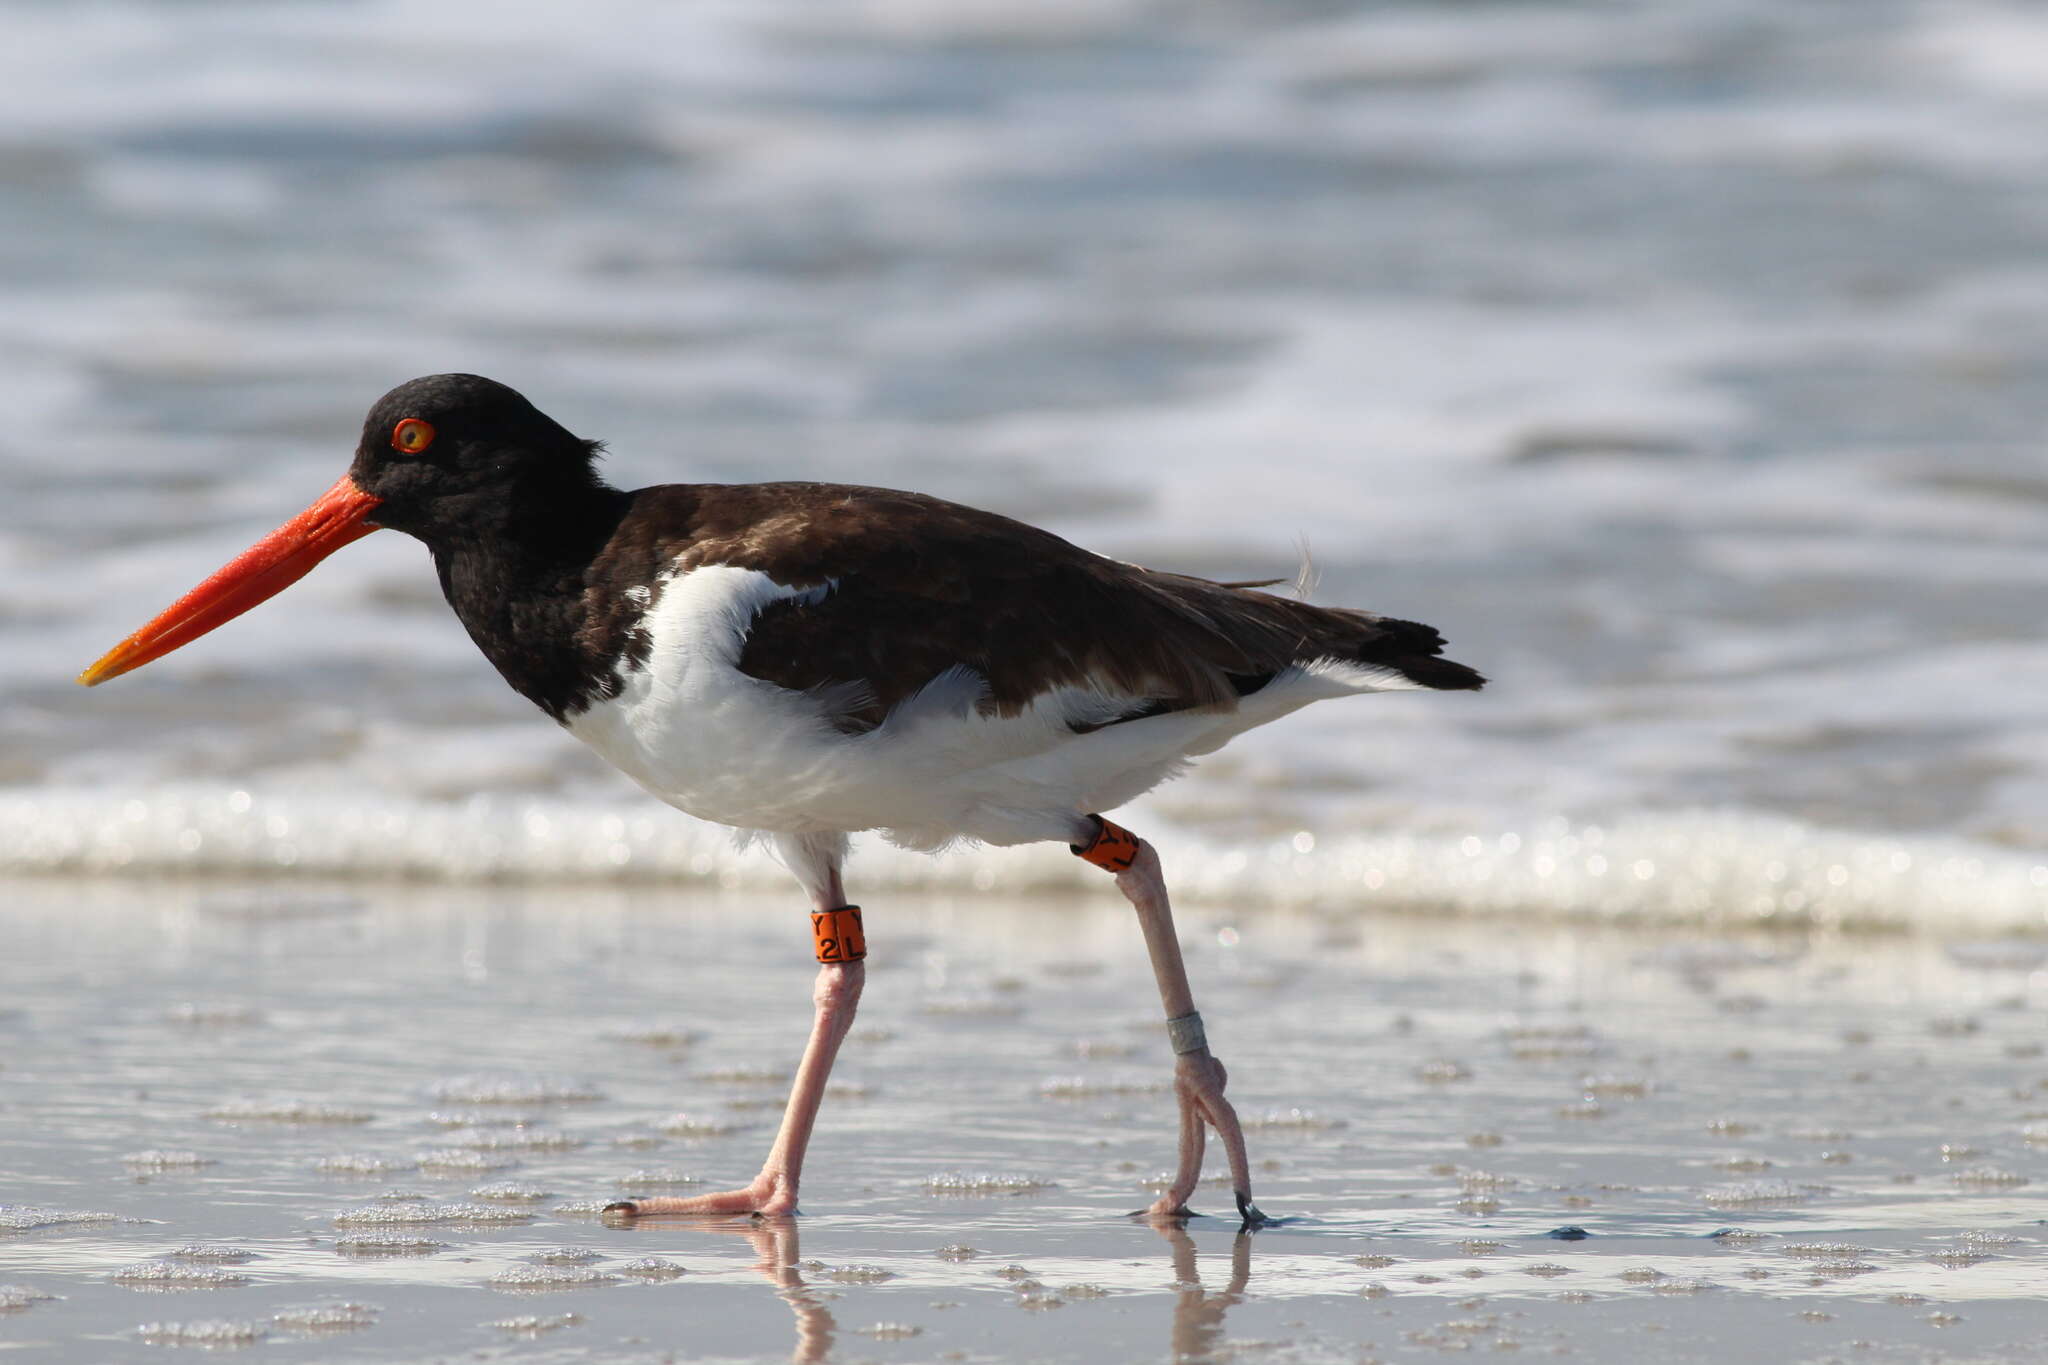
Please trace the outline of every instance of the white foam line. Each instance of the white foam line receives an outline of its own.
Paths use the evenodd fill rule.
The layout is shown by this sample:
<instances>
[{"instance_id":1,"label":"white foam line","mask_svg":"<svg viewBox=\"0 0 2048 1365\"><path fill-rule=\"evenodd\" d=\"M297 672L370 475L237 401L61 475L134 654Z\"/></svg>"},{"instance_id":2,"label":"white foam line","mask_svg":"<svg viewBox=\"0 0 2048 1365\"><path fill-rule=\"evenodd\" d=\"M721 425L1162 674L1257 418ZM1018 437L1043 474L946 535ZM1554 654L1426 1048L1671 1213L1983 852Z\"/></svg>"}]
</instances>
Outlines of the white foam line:
<instances>
[{"instance_id":1,"label":"white foam line","mask_svg":"<svg viewBox=\"0 0 2048 1365\"><path fill-rule=\"evenodd\" d=\"M1717 926L1782 926L1925 932L1953 936L2038 932L2048 928L2048 864L2008 850L1952 838L1862 834L1749 815L1710 810L1643 814L1604 827L1550 818L1488 832L1385 834L1219 843L1190 832L1152 825L1178 895L1185 901L1248 908L1277 905ZM634 883L787 891L788 875L762 852L737 849L729 832L669 812L501 796L446 804L184 787L137 798L98 790L20 789L0 794L0 873L69 876L245 876L284 873L316 879ZM865 890L1108 894L1109 881L1056 848L958 849L936 858L893 850L870 838L858 853L850 877Z\"/></svg>"}]
</instances>

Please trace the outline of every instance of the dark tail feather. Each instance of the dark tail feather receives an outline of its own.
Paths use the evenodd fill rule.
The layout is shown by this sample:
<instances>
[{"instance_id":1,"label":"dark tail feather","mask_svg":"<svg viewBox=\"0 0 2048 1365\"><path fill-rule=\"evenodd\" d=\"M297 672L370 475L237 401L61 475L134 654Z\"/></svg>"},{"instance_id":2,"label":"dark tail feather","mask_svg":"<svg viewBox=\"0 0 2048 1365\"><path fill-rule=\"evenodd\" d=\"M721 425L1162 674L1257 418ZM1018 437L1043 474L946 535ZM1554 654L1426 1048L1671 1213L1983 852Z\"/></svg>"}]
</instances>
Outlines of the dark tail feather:
<instances>
[{"instance_id":1,"label":"dark tail feather","mask_svg":"<svg viewBox=\"0 0 2048 1365\"><path fill-rule=\"evenodd\" d=\"M1474 669L1460 663L1441 658L1412 656L1403 659L1396 665L1400 671L1413 681L1433 690L1478 690L1484 686L1486 679Z\"/></svg>"},{"instance_id":2,"label":"dark tail feather","mask_svg":"<svg viewBox=\"0 0 2048 1365\"><path fill-rule=\"evenodd\" d=\"M1354 656L1359 663L1395 667L1413 682L1434 690L1477 690L1484 686L1485 678L1475 670L1463 664L1440 657L1446 642L1436 629L1423 623L1391 618L1373 617L1374 634Z\"/></svg>"}]
</instances>

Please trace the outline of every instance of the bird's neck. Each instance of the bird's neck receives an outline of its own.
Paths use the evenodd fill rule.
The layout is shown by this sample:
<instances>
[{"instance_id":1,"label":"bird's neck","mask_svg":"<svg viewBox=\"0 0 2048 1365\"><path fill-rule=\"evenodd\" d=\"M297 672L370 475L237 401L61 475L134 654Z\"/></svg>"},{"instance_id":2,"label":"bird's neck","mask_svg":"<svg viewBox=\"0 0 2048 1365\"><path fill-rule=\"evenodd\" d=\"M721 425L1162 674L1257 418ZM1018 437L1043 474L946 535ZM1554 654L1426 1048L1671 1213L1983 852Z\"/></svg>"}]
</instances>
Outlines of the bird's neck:
<instances>
[{"instance_id":1,"label":"bird's neck","mask_svg":"<svg viewBox=\"0 0 2048 1365\"><path fill-rule=\"evenodd\" d=\"M629 495L603 486L553 490L550 496L531 498L501 519L473 525L467 535L429 542L445 596L476 644L512 687L561 722L616 688L606 642L592 632L591 569L611 540L630 503Z\"/></svg>"}]
</instances>

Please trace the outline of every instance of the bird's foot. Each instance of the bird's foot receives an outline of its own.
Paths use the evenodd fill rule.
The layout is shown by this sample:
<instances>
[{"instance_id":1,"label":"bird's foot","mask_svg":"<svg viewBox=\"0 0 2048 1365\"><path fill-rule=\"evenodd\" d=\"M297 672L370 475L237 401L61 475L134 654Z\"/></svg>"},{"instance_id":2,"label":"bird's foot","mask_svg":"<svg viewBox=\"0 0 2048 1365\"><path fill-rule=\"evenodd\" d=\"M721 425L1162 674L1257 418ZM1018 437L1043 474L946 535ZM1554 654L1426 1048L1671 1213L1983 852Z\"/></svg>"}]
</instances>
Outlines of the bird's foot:
<instances>
[{"instance_id":1,"label":"bird's foot","mask_svg":"<svg viewBox=\"0 0 2048 1365\"><path fill-rule=\"evenodd\" d=\"M1182 1224L1191 1218L1201 1216L1170 1192L1145 1208L1133 1211L1128 1217L1156 1224Z\"/></svg>"},{"instance_id":2,"label":"bird's foot","mask_svg":"<svg viewBox=\"0 0 2048 1365\"><path fill-rule=\"evenodd\" d=\"M1169 1194L1144 1209L1134 1211L1128 1217L1160 1225L1181 1225L1191 1218L1202 1216L1182 1202L1175 1202ZM1239 1232L1254 1232L1287 1221L1266 1214L1255 1205L1246 1191L1235 1191L1234 1196L1241 1223Z\"/></svg>"},{"instance_id":3,"label":"bird's foot","mask_svg":"<svg viewBox=\"0 0 2048 1365\"><path fill-rule=\"evenodd\" d=\"M713 1216L744 1214L776 1216L796 1213L796 1190L793 1182L765 1174L744 1188L692 1196L663 1196L615 1202L604 1209L604 1214L625 1218L680 1215Z\"/></svg>"}]
</instances>

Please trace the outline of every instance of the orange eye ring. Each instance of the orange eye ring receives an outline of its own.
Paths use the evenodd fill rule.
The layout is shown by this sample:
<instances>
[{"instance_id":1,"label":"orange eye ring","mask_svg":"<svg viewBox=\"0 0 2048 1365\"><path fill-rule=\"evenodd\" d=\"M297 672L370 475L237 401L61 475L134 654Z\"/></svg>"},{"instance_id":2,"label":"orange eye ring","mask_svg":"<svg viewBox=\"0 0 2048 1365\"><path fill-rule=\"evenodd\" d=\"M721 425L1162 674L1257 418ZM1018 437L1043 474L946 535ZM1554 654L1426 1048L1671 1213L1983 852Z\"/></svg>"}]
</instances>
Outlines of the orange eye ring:
<instances>
[{"instance_id":1,"label":"orange eye ring","mask_svg":"<svg viewBox=\"0 0 2048 1365\"><path fill-rule=\"evenodd\" d=\"M431 444L436 436L433 425L419 418L407 418L398 422L394 428L390 440L392 448L404 454L414 455L424 452Z\"/></svg>"}]
</instances>

